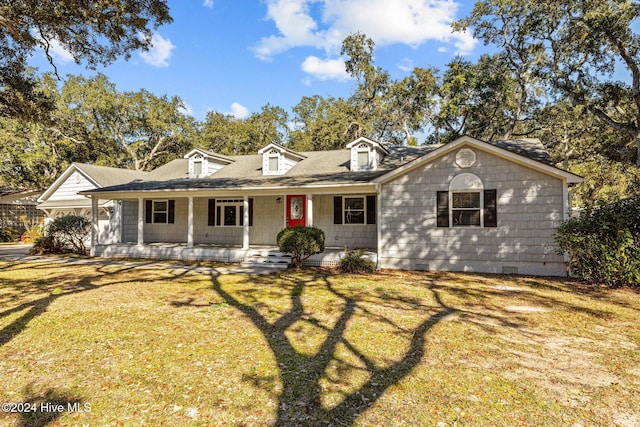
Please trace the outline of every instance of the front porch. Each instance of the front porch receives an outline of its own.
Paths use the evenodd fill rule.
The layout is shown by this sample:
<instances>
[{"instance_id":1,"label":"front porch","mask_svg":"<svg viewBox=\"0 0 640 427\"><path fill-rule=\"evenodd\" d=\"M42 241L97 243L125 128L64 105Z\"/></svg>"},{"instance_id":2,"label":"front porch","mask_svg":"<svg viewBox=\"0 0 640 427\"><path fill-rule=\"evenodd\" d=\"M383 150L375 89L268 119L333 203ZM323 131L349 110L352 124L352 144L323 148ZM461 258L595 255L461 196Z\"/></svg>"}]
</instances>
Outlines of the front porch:
<instances>
[{"instance_id":1,"label":"front porch","mask_svg":"<svg viewBox=\"0 0 640 427\"><path fill-rule=\"evenodd\" d=\"M165 259L187 261L205 261L229 263L245 263L249 264L260 263L271 266L280 266L285 269L289 264L289 258L284 254L280 253L277 247L273 246L258 245L247 248L200 244L189 246L185 243L152 243L140 245L120 243L120 244L97 245L91 249L94 256L111 258ZM334 267L338 265L340 260L347 253L342 249L328 248L320 254L313 255L304 262L304 266ZM375 251L365 251L365 256L377 263L377 255Z\"/></svg>"}]
</instances>

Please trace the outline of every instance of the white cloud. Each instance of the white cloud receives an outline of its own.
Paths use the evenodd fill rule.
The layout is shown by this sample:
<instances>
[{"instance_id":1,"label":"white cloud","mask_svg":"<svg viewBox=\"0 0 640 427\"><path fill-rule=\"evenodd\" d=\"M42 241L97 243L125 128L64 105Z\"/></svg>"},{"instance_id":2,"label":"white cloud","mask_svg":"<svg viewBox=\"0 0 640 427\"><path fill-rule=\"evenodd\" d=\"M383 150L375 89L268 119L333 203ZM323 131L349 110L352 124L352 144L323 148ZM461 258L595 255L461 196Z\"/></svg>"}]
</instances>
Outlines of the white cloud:
<instances>
[{"instance_id":1,"label":"white cloud","mask_svg":"<svg viewBox=\"0 0 640 427\"><path fill-rule=\"evenodd\" d=\"M331 54L339 50L342 41L347 35L360 31L373 39L378 45L401 44L416 46L431 40L454 45L459 53L464 54L470 52L477 42L469 33L453 33L449 25L455 18L460 4L452 0L267 0L268 9L266 19L274 21L279 34L263 38L255 48L255 53L258 58L269 59L273 56L294 47L309 46L322 49ZM311 4L321 11L316 19L311 12Z\"/></svg>"},{"instance_id":2,"label":"white cloud","mask_svg":"<svg viewBox=\"0 0 640 427\"><path fill-rule=\"evenodd\" d=\"M74 60L73 55L61 45L56 39L50 41L49 51L52 56L60 62L65 63L70 62Z\"/></svg>"},{"instance_id":3,"label":"white cloud","mask_svg":"<svg viewBox=\"0 0 640 427\"><path fill-rule=\"evenodd\" d=\"M152 45L148 52L140 52L139 55L144 61L146 63L155 67L169 67L169 60L175 47L168 38L167 40L157 33L154 33L151 42Z\"/></svg>"},{"instance_id":4,"label":"white cloud","mask_svg":"<svg viewBox=\"0 0 640 427\"><path fill-rule=\"evenodd\" d=\"M214 5L214 1L212 0L204 0L203 5L204 6L208 8L213 8Z\"/></svg>"},{"instance_id":5,"label":"white cloud","mask_svg":"<svg viewBox=\"0 0 640 427\"><path fill-rule=\"evenodd\" d=\"M182 113L183 113L189 116L194 116L194 110L191 105L183 101L183 107L180 109Z\"/></svg>"},{"instance_id":6,"label":"white cloud","mask_svg":"<svg viewBox=\"0 0 640 427\"><path fill-rule=\"evenodd\" d=\"M242 119L247 117L249 114L249 110L244 106L239 103L235 102L231 104L231 112L229 112L225 113L233 116L238 119Z\"/></svg>"},{"instance_id":7,"label":"white cloud","mask_svg":"<svg viewBox=\"0 0 640 427\"><path fill-rule=\"evenodd\" d=\"M303 71L321 80L335 79L338 80L347 80L349 77L345 70L345 64L343 59L332 59L322 60L315 56L308 56L301 65Z\"/></svg>"}]
</instances>

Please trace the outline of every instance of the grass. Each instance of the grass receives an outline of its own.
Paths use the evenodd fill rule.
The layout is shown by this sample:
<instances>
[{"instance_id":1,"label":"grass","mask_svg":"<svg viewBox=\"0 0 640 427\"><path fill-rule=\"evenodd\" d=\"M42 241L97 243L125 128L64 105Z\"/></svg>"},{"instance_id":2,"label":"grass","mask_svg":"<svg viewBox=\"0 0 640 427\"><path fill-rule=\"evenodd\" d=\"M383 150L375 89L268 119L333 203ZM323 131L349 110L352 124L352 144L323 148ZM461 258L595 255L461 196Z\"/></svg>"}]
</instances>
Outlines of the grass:
<instances>
[{"instance_id":1,"label":"grass","mask_svg":"<svg viewBox=\"0 0 640 427\"><path fill-rule=\"evenodd\" d=\"M0 262L0 402L60 405L77 410L0 413L0 424L19 425L274 425L440 425L616 425L640 425L640 300L634 291L587 288L576 283L536 278L460 274L408 273L396 272L362 276L333 274L317 270L266 276L227 275L218 277L173 269L154 270L125 267Z\"/></svg>"}]
</instances>

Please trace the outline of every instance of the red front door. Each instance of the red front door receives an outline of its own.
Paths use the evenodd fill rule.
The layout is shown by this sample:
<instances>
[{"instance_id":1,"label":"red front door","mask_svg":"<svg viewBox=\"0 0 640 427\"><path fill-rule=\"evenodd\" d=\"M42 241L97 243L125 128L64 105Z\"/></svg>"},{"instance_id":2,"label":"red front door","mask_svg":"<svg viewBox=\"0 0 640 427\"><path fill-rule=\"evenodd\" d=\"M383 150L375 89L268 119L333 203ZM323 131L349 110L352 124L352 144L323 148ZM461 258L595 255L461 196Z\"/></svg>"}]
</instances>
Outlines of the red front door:
<instances>
[{"instance_id":1,"label":"red front door","mask_svg":"<svg viewBox=\"0 0 640 427\"><path fill-rule=\"evenodd\" d=\"M306 225L306 195L287 195L286 198L287 203L286 210L286 219L287 227L304 226Z\"/></svg>"}]
</instances>

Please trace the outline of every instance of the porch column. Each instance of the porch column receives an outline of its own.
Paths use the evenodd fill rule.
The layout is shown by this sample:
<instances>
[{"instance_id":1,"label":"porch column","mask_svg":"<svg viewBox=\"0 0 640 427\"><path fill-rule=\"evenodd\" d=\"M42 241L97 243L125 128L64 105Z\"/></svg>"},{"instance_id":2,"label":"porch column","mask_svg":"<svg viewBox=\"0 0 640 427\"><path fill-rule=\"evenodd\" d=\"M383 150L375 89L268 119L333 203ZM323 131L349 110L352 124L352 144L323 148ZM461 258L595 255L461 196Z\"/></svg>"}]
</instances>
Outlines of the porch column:
<instances>
[{"instance_id":1,"label":"porch column","mask_svg":"<svg viewBox=\"0 0 640 427\"><path fill-rule=\"evenodd\" d=\"M187 242L187 247L191 249L194 245L194 223L193 219L194 211L194 203L193 196L188 196L188 219Z\"/></svg>"},{"instance_id":2,"label":"porch column","mask_svg":"<svg viewBox=\"0 0 640 427\"><path fill-rule=\"evenodd\" d=\"M245 194L243 201L243 232L242 249L249 249L249 197Z\"/></svg>"},{"instance_id":3,"label":"porch column","mask_svg":"<svg viewBox=\"0 0 640 427\"><path fill-rule=\"evenodd\" d=\"M137 240L137 244L141 247L144 243L144 202L143 198L138 198L138 219L137 223L138 227Z\"/></svg>"},{"instance_id":4,"label":"porch column","mask_svg":"<svg viewBox=\"0 0 640 427\"><path fill-rule=\"evenodd\" d=\"M95 249L99 242L99 223L98 198L94 196L91 199L91 212L92 216L91 225L91 244L90 255L95 257Z\"/></svg>"},{"instance_id":5,"label":"porch column","mask_svg":"<svg viewBox=\"0 0 640 427\"><path fill-rule=\"evenodd\" d=\"M377 249L377 264L376 268L380 271L381 266L380 262L382 254L382 197L382 184L376 184L376 227Z\"/></svg>"},{"instance_id":6,"label":"porch column","mask_svg":"<svg viewBox=\"0 0 640 427\"><path fill-rule=\"evenodd\" d=\"M307 194L306 197L307 201L306 216L307 220L307 224L306 225L310 227L313 226L313 194Z\"/></svg>"}]
</instances>

